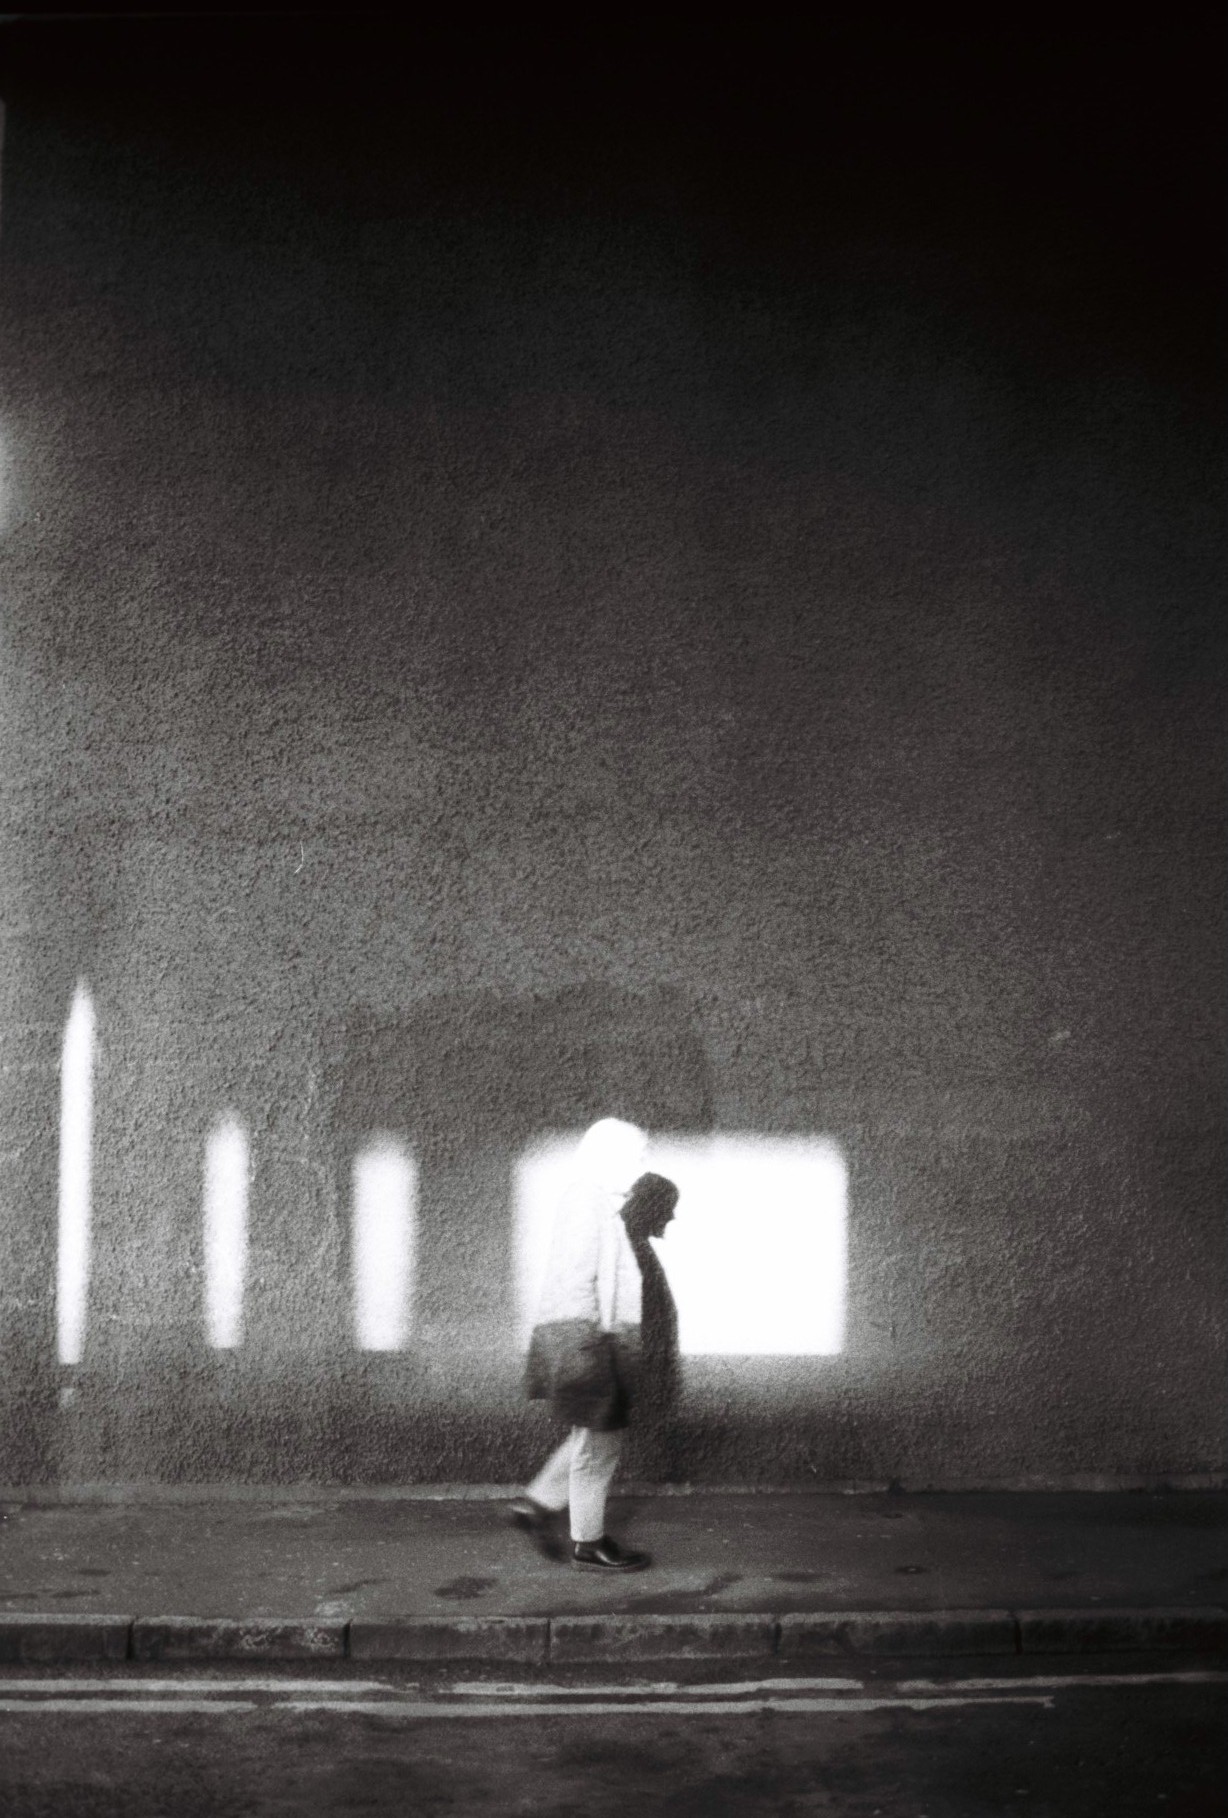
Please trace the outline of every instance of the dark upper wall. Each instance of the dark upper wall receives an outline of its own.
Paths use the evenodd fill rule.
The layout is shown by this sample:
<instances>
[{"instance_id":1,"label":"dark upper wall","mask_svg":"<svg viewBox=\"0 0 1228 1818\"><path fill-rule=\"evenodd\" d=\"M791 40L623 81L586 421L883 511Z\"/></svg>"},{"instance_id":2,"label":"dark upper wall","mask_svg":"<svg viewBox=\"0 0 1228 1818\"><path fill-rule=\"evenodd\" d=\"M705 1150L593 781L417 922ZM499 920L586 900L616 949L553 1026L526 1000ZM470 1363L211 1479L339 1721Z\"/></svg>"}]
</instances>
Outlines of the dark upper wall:
<instances>
[{"instance_id":1,"label":"dark upper wall","mask_svg":"<svg viewBox=\"0 0 1228 1818\"><path fill-rule=\"evenodd\" d=\"M850 1158L850 1333L845 1356L784 1366L709 1365L646 1467L681 1475L987 1480L1033 1473L1201 1471L1222 1464L1222 993L1221 580L1212 314L1198 222L1199 109L1147 103L1141 76L1197 67L1177 35L1094 54L1076 42L980 43L971 62L855 43L612 46L561 71L521 45L350 39L302 21L254 27L10 28L0 284L7 346L3 757L6 1115L0 1263L10 1475L504 1476L524 1467L538 1433L515 1408L506 1326L507 1166L532 1132L615 1109L662 1127L827 1133ZM397 1361L354 1359L345 1327L346 1168L364 1130L409 1133L425 1159L423 1309L431 1340ZM78 976L98 1001L96 1256L88 1355L59 1413L50 1308L59 1032ZM221 1363L201 1340L199 1202L204 1133L228 1104L251 1126L253 1270L245 1351Z\"/></svg>"}]
</instances>

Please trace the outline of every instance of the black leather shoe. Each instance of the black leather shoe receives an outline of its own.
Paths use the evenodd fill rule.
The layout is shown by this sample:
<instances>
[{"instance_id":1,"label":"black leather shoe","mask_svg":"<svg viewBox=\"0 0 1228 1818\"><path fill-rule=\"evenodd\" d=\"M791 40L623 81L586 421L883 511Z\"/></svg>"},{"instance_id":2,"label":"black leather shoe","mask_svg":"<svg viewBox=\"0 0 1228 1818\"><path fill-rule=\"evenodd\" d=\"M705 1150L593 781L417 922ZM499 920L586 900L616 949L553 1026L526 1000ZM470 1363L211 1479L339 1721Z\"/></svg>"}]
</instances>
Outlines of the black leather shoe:
<instances>
[{"instance_id":1,"label":"black leather shoe","mask_svg":"<svg viewBox=\"0 0 1228 1818\"><path fill-rule=\"evenodd\" d=\"M571 1564L575 1570L601 1572L626 1572L642 1570L651 1564L651 1556L645 1552L623 1551L610 1536L604 1536L599 1540L591 1543L577 1542L573 1544Z\"/></svg>"},{"instance_id":2,"label":"black leather shoe","mask_svg":"<svg viewBox=\"0 0 1228 1818\"><path fill-rule=\"evenodd\" d=\"M512 1524L520 1528L547 1560L560 1561L564 1556L565 1549L557 1529L558 1514L544 1507L527 1495L514 1500L510 1505L509 1518Z\"/></svg>"}]
</instances>

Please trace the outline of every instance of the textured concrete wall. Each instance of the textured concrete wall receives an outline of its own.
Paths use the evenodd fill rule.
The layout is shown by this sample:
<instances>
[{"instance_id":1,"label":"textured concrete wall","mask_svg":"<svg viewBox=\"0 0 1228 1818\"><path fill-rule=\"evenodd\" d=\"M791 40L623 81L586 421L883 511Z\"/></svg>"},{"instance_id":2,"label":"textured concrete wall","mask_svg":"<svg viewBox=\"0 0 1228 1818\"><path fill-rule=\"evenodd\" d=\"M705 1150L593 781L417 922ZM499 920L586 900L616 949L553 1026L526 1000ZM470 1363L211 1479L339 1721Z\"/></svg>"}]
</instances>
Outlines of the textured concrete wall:
<instances>
[{"instance_id":1,"label":"textured concrete wall","mask_svg":"<svg viewBox=\"0 0 1228 1818\"><path fill-rule=\"evenodd\" d=\"M840 1357L696 1362L675 1423L639 1440L638 1469L675 1478L997 1480L1035 1473L1192 1473L1222 1466L1224 1140L1219 498L1202 295L1171 245L1126 246L1111 213L1042 162L1032 190L968 154L994 149L991 102L918 178L911 114L890 143L831 87L813 144L794 91L739 114L736 100L533 83L532 73L357 53L268 57L239 33L227 50L51 51L11 30L0 277L5 355L0 930L4 943L0 1223L3 1478L513 1478L546 1437L519 1402L510 1324L509 1167L533 1135L615 1111L660 1129L814 1133L839 1141L850 1164L848 1339ZM401 1355L358 1355L348 1329L348 1173L355 1146L378 1129L404 1135L423 1167L417 1335ZM82 1364L56 1366L53 1298L60 1037L78 978L97 1005L93 1282ZM251 1130L251 1273L243 1347L211 1352L202 1326L201 1169L207 1131L230 1108Z\"/></svg>"}]
</instances>

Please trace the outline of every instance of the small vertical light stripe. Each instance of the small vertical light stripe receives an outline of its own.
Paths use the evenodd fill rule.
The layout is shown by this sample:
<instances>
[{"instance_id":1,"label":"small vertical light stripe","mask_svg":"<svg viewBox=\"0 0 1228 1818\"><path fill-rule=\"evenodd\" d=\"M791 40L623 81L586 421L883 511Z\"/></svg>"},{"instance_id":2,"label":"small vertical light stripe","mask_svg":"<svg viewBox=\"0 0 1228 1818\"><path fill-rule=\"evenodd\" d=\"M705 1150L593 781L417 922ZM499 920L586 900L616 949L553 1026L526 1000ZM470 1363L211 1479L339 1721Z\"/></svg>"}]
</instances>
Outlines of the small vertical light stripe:
<instances>
[{"instance_id":1,"label":"small vertical light stripe","mask_svg":"<svg viewBox=\"0 0 1228 1818\"><path fill-rule=\"evenodd\" d=\"M58 1358L63 1365L79 1365L85 1338L90 1268L95 1013L90 992L83 981L78 984L66 1024L62 1049L56 1312Z\"/></svg>"},{"instance_id":2,"label":"small vertical light stripe","mask_svg":"<svg viewBox=\"0 0 1228 1818\"><path fill-rule=\"evenodd\" d=\"M386 1351L402 1349L410 1333L410 1305L416 1234L417 1167L411 1153L395 1139L381 1138L360 1151L353 1163L352 1236L353 1300L356 1344L363 1351Z\"/></svg>"},{"instance_id":3,"label":"small vertical light stripe","mask_svg":"<svg viewBox=\"0 0 1228 1818\"><path fill-rule=\"evenodd\" d=\"M203 1210L205 1277L205 1317L208 1342L216 1349L234 1349L242 1342L243 1304L247 1269L248 1223L249 1146L246 1130L235 1116L227 1114L213 1129L206 1144Z\"/></svg>"}]
</instances>

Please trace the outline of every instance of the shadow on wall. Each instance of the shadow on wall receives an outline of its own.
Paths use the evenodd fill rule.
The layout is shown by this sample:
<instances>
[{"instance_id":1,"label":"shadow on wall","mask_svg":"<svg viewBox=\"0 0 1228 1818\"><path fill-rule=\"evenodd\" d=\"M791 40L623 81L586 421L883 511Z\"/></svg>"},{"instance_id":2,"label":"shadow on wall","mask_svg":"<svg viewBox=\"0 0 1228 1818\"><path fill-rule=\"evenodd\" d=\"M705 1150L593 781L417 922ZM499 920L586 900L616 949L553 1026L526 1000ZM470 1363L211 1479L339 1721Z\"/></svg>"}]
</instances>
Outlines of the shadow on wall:
<instances>
[{"instance_id":1,"label":"shadow on wall","mask_svg":"<svg viewBox=\"0 0 1228 1818\"><path fill-rule=\"evenodd\" d=\"M299 1039L318 1071L306 1127L287 1130L279 1102L294 1090L299 1051L223 1080L212 1042L174 1052L172 1166L143 1179L127 1136L143 1075L111 1057L100 1097L94 1090L95 1046L117 1048L106 1001L82 982L68 1011L60 1060L60 1191L56 1306L61 1397L58 1434L46 1436L50 1475L73 1479L396 1480L506 1476L509 1456L539 1443L520 1398L521 1355L516 1320L515 1176L518 1159L543 1129L578 1128L612 1111L651 1127L705 1132L711 1125L711 1085L703 1047L681 993L628 994L593 986L511 1003L492 994L436 995L397 1019L358 1010ZM302 1142L316 1158L303 1173Z\"/></svg>"},{"instance_id":2,"label":"shadow on wall","mask_svg":"<svg viewBox=\"0 0 1228 1818\"><path fill-rule=\"evenodd\" d=\"M413 1283L404 1314L410 1347L352 1351L344 1366L348 1417L337 1447L342 1475L358 1479L506 1477L540 1442L540 1424L520 1403L522 1319L516 1292L520 1274L514 1209L520 1159L547 1130L580 1130L600 1116L618 1115L648 1128L708 1132L712 1122L712 1085L701 1041L681 992L633 994L598 986L579 986L551 996L510 1002L485 993L436 995L397 1020L356 1011L332 1045L341 1069L332 1108L339 1191L353 1206L347 1276L355 1284L354 1338L397 1336L397 1310L387 1303L379 1314L373 1284L382 1274L372 1212L363 1210L363 1183L382 1176L389 1207L412 1168L417 1214L409 1243L388 1245L387 1261Z\"/></svg>"},{"instance_id":3,"label":"shadow on wall","mask_svg":"<svg viewBox=\"0 0 1228 1818\"><path fill-rule=\"evenodd\" d=\"M556 1209L574 1166L578 1134L599 1116L620 1115L651 1131L651 1161L680 1187L679 1214L640 1266L672 1291L689 1405L641 1409L629 1461L638 1475L690 1475L696 1434L715 1411L726 1444L748 1419L759 1427L810 1414L815 1365L844 1349L847 1173L841 1149L816 1136L714 1132L705 1052L682 998L583 988L525 1003L484 995L436 996L397 1020L356 1012L315 1042L325 1064L314 1137L333 1172L331 1240L321 1254L318 1206L278 1217L288 1183L271 1178L258 1153L268 1136L231 1108L215 1111L199 1153L191 1206L176 1214L177 1229L194 1222L199 1265L193 1315L167 1282L122 1353L108 1339L107 1305L90 1291L94 1246L91 1198L94 1009L86 986L79 987L66 1025L61 1068L58 1347L74 1444L61 1458L71 1475L352 1480L515 1478L542 1441L541 1416L521 1401L523 1362ZM291 1292L267 1292L271 1262ZM251 1226L267 1226L253 1250Z\"/></svg>"}]
</instances>

